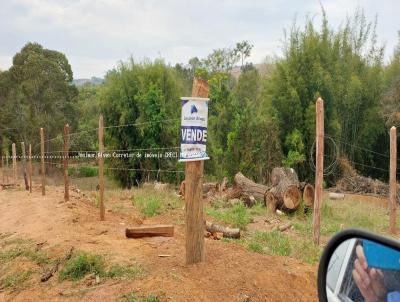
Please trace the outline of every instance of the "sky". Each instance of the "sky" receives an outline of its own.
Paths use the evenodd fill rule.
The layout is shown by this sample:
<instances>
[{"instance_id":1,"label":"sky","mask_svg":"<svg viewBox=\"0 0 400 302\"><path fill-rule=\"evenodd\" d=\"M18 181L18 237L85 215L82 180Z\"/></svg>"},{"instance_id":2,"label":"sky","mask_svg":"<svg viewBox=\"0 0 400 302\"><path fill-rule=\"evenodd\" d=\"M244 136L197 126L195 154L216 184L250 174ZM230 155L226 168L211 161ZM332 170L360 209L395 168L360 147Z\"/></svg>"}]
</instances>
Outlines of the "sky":
<instances>
[{"instance_id":1,"label":"sky","mask_svg":"<svg viewBox=\"0 0 400 302\"><path fill-rule=\"evenodd\" d=\"M330 27L337 28L358 8L363 8L368 19L372 21L377 14L378 20L377 32L379 43L386 45L385 61L388 61L398 40L400 4L400 0L307 0L303 1L265 0L204 0L200 1L184 0L47 0L0 0L0 70L7 70L11 65L13 56L28 42L38 42L46 48L61 51L66 55L72 67L74 78L104 77L105 73L116 66L120 60L126 60L132 55L137 61L146 58L152 59L162 57L168 64L185 63L193 57L205 58L213 49L234 46L236 42L247 40L254 45L249 62L260 63L268 56L279 56L281 53L284 29L289 29L295 19L298 24L302 24L307 16L312 17L319 27L321 16L321 3L326 10Z\"/></svg>"}]
</instances>

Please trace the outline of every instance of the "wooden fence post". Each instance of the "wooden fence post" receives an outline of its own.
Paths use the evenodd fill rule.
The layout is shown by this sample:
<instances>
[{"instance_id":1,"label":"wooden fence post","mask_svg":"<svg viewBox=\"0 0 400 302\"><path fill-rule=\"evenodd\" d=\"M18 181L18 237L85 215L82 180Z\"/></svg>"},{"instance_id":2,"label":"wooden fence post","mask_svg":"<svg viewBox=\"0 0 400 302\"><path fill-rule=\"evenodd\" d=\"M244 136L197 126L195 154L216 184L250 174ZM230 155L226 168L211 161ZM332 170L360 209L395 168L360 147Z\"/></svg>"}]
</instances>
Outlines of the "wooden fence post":
<instances>
[{"instance_id":1,"label":"wooden fence post","mask_svg":"<svg viewBox=\"0 0 400 302\"><path fill-rule=\"evenodd\" d=\"M316 105L316 160L315 183L315 197L313 213L313 240L315 244L319 245L320 241L320 209L322 200L323 188L323 167L324 145L324 106L322 98L318 98Z\"/></svg>"},{"instance_id":2,"label":"wooden fence post","mask_svg":"<svg viewBox=\"0 0 400 302\"><path fill-rule=\"evenodd\" d=\"M14 142L12 145L12 159L13 175L13 183L16 184L17 178L17 171L16 154L16 146Z\"/></svg>"},{"instance_id":3,"label":"wooden fence post","mask_svg":"<svg viewBox=\"0 0 400 302\"><path fill-rule=\"evenodd\" d=\"M41 176L42 192L43 197L45 194L45 171L44 154L44 129L42 128L40 128L40 135L41 143L40 147L41 153Z\"/></svg>"},{"instance_id":4,"label":"wooden fence post","mask_svg":"<svg viewBox=\"0 0 400 302\"><path fill-rule=\"evenodd\" d=\"M29 146L29 164L28 168L29 178L29 192L32 193L32 178L33 174L32 163L32 148L30 143Z\"/></svg>"},{"instance_id":5,"label":"wooden fence post","mask_svg":"<svg viewBox=\"0 0 400 302\"><path fill-rule=\"evenodd\" d=\"M186 230L186 264L192 264L200 262L204 260L204 228L203 211L202 188L203 179L204 161L188 161L185 166L185 196L186 206L185 204L186 218L185 224ZM192 89L192 97L208 97L208 86L207 82L200 79L194 78Z\"/></svg>"},{"instance_id":6,"label":"wooden fence post","mask_svg":"<svg viewBox=\"0 0 400 302\"><path fill-rule=\"evenodd\" d=\"M103 117L104 116L100 115L99 120L99 155L99 191L100 205L99 203L100 209L100 220L103 221L105 220L104 196L104 160L103 156L104 148L104 134L103 121Z\"/></svg>"},{"instance_id":7,"label":"wooden fence post","mask_svg":"<svg viewBox=\"0 0 400 302\"><path fill-rule=\"evenodd\" d=\"M7 167L6 179L7 185L9 182L9 152L7 149L6 156L6 169Z\"/></svg>"},{"instance_id":8,"label":"wooden fence post","mask_svg":"<svg viewBox=\"0 0 400 302\"><path fill-rule=\"evenodd\" d=\"M22 158L23 176L24 178L25 188L28 192L29 188L28 180L27 176L26 161L26 153L25 146L24 142L21 142Z\"/></svg>"},{"instance_id":9,"label":"wooden fence post","mask_svg":"<svg viewBox=\"0 0 400 302\"><path fill-rule=\"evenodd\" d=\"M394 235L396 232L396 223L397 201L397 181L396 177L397 171L397 129L393 126L390 130L390 232Z\"/></svg>"},{"instance_id":10,"label":"wooden fence post","mask_svg":"<svg viewBox=\"0 0 400 302\"><path fill-rule=\"evenodd\" d=\"M69 184L68 167L69 147L69 126L67 123L64 127L64 147L63 158L64 178L65 188L64 195L64 199L65 201L69 201Z\"/></svg>"},{"instance_id":11,"label":"wooden fence post","mask_svg":"<svg viewBox=\"0 0 400 302\"><path fill-rule=\"evenodd\" d=\"M2 181L4 185L5 182L5 174L4 170L5 172L4 161L4 157L2 154L1 158L1 162L2 174Z\"/></svg>"}]
</instances>

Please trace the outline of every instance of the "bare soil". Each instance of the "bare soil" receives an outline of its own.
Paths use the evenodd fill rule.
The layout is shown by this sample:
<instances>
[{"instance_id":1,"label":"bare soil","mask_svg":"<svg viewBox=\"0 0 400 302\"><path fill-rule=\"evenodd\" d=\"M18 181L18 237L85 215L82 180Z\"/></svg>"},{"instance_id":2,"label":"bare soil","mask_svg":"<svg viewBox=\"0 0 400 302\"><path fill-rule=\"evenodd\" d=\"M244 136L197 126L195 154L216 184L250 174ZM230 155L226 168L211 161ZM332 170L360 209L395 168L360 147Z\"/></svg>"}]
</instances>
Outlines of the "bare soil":
<instances>
[{"instance_id":1,"label":"bare soil","mask_svg":"<svg viewBox=\"0 0 400 302\"><path fill-rule=\"evenodd\" d=\"M120 297L134 290L143 295L150 293L159 293L160 301L317 301L316 280L317 266L303 263L291 258L258 254L247 250L243 247L205 238L205 261L201 264L185 266L184 229L184 209L172 210L165 214L146 219L143 219L132 205L129 193L124 197L110 198L106 201L106 221L99 221L99 210L94 206L93 197L71 192L70 202L63 202L63 187L46 187L46 196L42 196L40 186L35 186L32 194L22 190L22 186L16 189L3 190L0 194L0 234L8 239L17 238L29 239L39 244L43 250L51 252L53 256L63 256L72 246L76 250L81 250L106 256L107 261L115 263L124 263L131 260L143 264L148 273L144 278L132 280L115 280L105 278L95 285L88 284L85 280L77 282L59 281L57 274L45 283L40 282L40 273L34 274L25 287L16 291L0 290L0 301L119 301ZM171 238L126 239L124 233L126 227L143 223L172 223L175 227L175 235ZM35 265L27 261L19 261L13 264L15 270L23 270ZM5 272L0 268L0 280ZM169 257L159 257L165 254Z\"/></svg>"}]
</instances>

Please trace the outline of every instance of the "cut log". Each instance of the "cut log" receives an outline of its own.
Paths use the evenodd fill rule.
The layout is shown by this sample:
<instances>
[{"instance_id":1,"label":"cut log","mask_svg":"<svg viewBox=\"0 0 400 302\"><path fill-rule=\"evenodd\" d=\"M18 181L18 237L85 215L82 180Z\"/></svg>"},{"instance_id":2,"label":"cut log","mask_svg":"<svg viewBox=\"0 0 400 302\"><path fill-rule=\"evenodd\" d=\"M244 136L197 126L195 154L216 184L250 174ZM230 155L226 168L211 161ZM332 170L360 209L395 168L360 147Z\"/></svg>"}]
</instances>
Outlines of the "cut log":
<instances>
[{"instance_id":1,"label":"cut log","mask_svg":"<svg viewBox=\"0 0 400 302\"><path fill-rule=\"evenodd\" d=\"M174 226L172 225L143 225L135 227L126 229L125 232L127 238L134 238L151 237L158 236L169 237L173 237L174 233Z\"/></svg>"},{"instance_id":2,"label":"cut log","mask_svg":"<svg viewBox=\"0 0 400 302\"><path fill-rule=\"evenodd\" d=\"M285 182L293 184L299 184L299 182L297 174L295 170L291 168L276 167L272 170L271 175L271 182L272 186L277 186L280 182L284 180Z\"/></svg>"},{"instance_id":3,"label":"cut log","mask_svg":"<svg viewBox=\"0 0 400 302\"><path fill-rule=\"evenodd\" d=\"M330 192L329 195L329 199L334 200L341 200L345 198L345 195L341 193L336 193Z\"/></svg>"},{"instance_id":4,"label":"cut log","mask_svg":"<svg viewBox=\"0 0 400 302\"><path fill-rule=\"evenodd\" d=\"M229 188L224 192L223 197L223 198L226 202L227 201L231 199L238 199L242 197L243 195L243 193L241 189L239 188Z\"/></svg>"},{"instance_id":5,"label":"cut log","mask_svg":"<svg viewBox=\"0 0 400 302\"><path fill-rule=\"evenodd\" d=\"M239 172L235 175L234 180L234 184L235 188L240 190L246 195L250 196L254 196L257 200L261 201L265 199L264 198L265 193L268 189L268 187L264 185L260 184L258 184L245 177L241 172Z\"/></svg>"},{"instance_id":6,"label":"cut log","mask_svg":"<svg viewBox=\"0 0 400 302\"><path fill-rule=\"evenodd\" d=\"M206 230L210 233L212 234L217 233L222 233L224 238L232 238L236 239L240 238L240 229L238 228L232 228L221 226L220 225L209 222L206 222Z\"/></svg>"},{"instance_id":7,"label":"cut log","mask_svg":"<svg viewBox=\"0 0 400 302\"><path fill-rule=\"evenodd\" d=\"M278 168L274 168L271 174L271 180L272 186L269 190L267 194L264 194L264 200L267 206L275 213L276 209L280 209L286 212L291 212L295 211L299 207L301 199L301 193L299 189L299 183L298 178L296 173L293 169L277 167Z\"/></svg>"},{"instance_id":8,"label":"cut log","mask_svg":"<svg viewBox=\"0 0 400 302\"><path fill-rule=\"evenodd\" d=\"M301 199L301 195L300 191L296 185L286 185L281 183L276 186L270 189L268 193L270 193L266 199L267 205L273 212L278 208L287 212L291 212L295 211L299 207ZM270 200L274 203L269 206L268 202ZM273 197L272 199L271 194Z\"/></svg>"},{"instance_id":9,"label":"cut log","mask_svg":"<svg viewBox=\"0 0 400 302\"><path fill-rule=\"evenodd\" d=\"M315 193L314 188L311 184L307 184L304 186L303 193L303 201L305 206L312 208L314 203L314 195Z\"/></svg>"}]
</instances>

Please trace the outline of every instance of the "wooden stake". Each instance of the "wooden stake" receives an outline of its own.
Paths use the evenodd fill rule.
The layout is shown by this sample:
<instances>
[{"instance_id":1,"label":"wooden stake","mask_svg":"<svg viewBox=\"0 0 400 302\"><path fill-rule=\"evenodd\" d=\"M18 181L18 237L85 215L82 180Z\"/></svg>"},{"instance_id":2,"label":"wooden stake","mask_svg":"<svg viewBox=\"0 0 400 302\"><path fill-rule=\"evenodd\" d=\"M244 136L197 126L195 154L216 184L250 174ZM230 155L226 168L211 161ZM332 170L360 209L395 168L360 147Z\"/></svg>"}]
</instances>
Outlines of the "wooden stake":
<instances>
[{"instance_id":1,"label":"wooden stake","mask_svg":"<svg viewBox=\"0 0 400 302\"><path fill-rule=\"evenodd\" d=\"M104 195L104 161L103 157L104 147L104 133L103 122L103 118L102 114L99 118L99 186L100 208L100 220L103 221L105 220Z\"/></svg>"},{"instance_id":2,"label":"wooden stake","mask_svg":"<svg viewBox=\"0 0 400 302\"><path fill-rule=\"evenodd\" d=\"M203 217L202 185L203 179L204 161L192 161L186 162L185 173L185 180L186 222L186 264L192 264L200 262L204 260L204 231L205 227ZM208 97L208 83L205 81L200 79L194 78L192 89L192 97Z\"/></svg>"},{"instance_id":3,"label":"wooden stake","mask_svg":"<svg viewBox=\"0 0 400 302\"><path fill-rule=\"evenodd\" d=\"M396 223L397 201L397 182L396 178L397 170L397 132L396 127L393 126L390 130L390 232L395 235L396 231Z\"/></svg>"},{"instance_id":4,"label":"wooden stake","mask_svg":"<svg viewBox=\"0 0 400 302\"><path fill-rule=\"evenodd\" d=\"M32 192L32 178L33 174L32 163L32 148L30 143L29 145L29 162L28 166L29 180L29 190L31 194Z\"/></svg>"},{"instance_id":5,"label":"wooden stake","mask_svg":"<svg viewBox=\"0 0 400 302\"><path fill-rule=\"evenodd\" d=\"M41 173L42 193L43 197L45 194L45 171L44 154L44 129L42 128L40 128L40 132L41 146L40 145L41 153Z\"/></svg>"},{"instance_id":6,"label":"wooden stake","mask_svg":"<svg viewBox=\"0 0 400 302\"><path fill-rule=\"evenodd\" d=\"M17 178L17 171L16 154L16 147L14 142L12 145L12 159L13 175L13 183L16 184Z\"/></svg>"},{"instance_id":7,"label":"wooden stake","mask_svg":"<svg viewBox=\"0 0 400 302\"><path fill-rule=\"evenodd\" d=\"M9 152L7 149L6 156L6 166L7 170L6 177L6 183L9 183Z\"/></svg>"},{"instance_id":8,"label":"wooden stake","mask_svg":"<svg viewBox=\"0 0 400 302\"><path fill-rule=\"evenodd\" d=\"M64 178L65 187L64 194L64 199L65 201L69 201L69 184L68 167L69 147L69 126L67 123L64 127L64 147L63 158Z\"/></svg>"},{"instance_id":9,"label":"wooden stake","mask_svg":"<svg viewBox=\"0 0 400 302\"><path fill-rule=\"evenodd\" d=\"M5 182L5 172L4 161L4 157L2 154L1 160L2 176L2 181L4 185Z\"/></svg>"},{"instance_id":10,"label":"wooden stake","mask_svg":"<svg viewBox=\"0 0 400 302\"><path fill-rule=\"evenodd\" d=\"M313 218L313 240L315 244L319 245L320 241L320 209L322 200L323 186L323 167L324 145L324 106L322 98L318 98L316 105L316 154L315 189L315 196Z\"/></svg>"},{"instance_id":11,"label":"wooden stake","mask_svg":"<svg viewBox=\"0 0 400 302\"><path fill-rule=\"evenodd\" d=\"M23 174L24 178L25 188L28 192L29 189L28 179L27 177L26 160L26 153L25 146L24 142L21 142L22 158Z\"/></svg>"}]
</instances>

